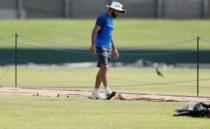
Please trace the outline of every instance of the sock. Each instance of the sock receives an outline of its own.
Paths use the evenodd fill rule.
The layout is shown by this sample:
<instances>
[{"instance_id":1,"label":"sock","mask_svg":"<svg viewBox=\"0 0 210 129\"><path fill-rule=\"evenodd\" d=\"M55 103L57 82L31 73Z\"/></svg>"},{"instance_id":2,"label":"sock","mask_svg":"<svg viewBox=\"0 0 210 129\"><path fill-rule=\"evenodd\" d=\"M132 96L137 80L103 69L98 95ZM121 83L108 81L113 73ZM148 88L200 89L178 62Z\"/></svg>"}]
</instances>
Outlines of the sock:
<instances>
[{"instance_id":1,"label":"sock","mask_svg":"<svg viewBox=\"0 0 210 129\"><path fill-rule=\"evenodd\" d=\"M112 92L109 86L108 85L105 89L105 94L111 94Z\"/></svg>"},{"instance_id":2,"label":"sock","mask_svg":"<svg viewBox=\"0 0 210 129\"><path fill-rule=\"evenodd\" d=\"M95 87L94 92L97 93L99 89L97 87L96 89Z\"/></svg>"}]
</instances>

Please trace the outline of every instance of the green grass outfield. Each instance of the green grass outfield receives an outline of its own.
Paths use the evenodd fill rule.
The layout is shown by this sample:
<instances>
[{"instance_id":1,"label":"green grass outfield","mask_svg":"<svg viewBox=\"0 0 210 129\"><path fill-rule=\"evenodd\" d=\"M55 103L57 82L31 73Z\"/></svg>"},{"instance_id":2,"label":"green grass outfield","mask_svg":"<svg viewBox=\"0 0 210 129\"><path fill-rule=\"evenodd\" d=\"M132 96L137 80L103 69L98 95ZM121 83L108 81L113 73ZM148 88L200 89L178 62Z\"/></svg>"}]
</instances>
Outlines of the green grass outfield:
<instances>
[{"instance_id":1,"label":"green grass outfield","mask_svg":"<svg viewBox=\"0 0 210 129\"><path fill-rule=\"evenodd\" d=\"M117 46L121 48L142 48L142 47L160 44L164 44L155 49L196 49L196 37L199 36L202 38L210 39L210 20L148 20L126 19L121 19L116 21L116 28L114 32L114 40ZM4 31L0 31L0 48L6 48L4 47L14 48L14 34L17 33L20 35L18 41L18 46L24 48L24 47L35 48L61 48L80 47L85 48L90 46L90 37L92 29L95 23L95 20L90 20L10 20L0 21L0 29ZM189 40L194 40L187 44L183 43L176 45L179 41L186 41ZM206 44L203 44L202 48L208 49L210 45Z\"/></svg>"},{"instance_id":2,"label":"green grass outfield","mask_svg":"<svg viewBox=\"0 0 210 129\"><path fill-rule=\"evenodd\" d=\"M149 93L154 94L164 94L187 95L196 95L196 69L188 69L184 68L180 69L178 68L160 69L165 77L158 77L153 68L111 68L109 74L110 87L114 90L125 92ZM18 86L23 87L46 88L68 88L75 89L92 90L94 85L95 80L95 76L97 72L97 68L76 68L54 67L18 67ZM210 70L206 69L200 69L200 96L209 96L210 90L210 83L209 74ZM14 86L14 67L5 67L0 69L0 85L7 86Z\"/></svg>"},{"instance_id":3,"label":"green grass outfield","mask_svg":"<svg viewBox=\"0 0 210 129\"><path fill-rule=\"evenodd\" d=\"M155 102L133 101L95 101L91 100L87 101L79 100L57 99L53 99L42 97L22 97L14 96L16 97L1 96L0 99L1 110L0 111L0 128L3 129L170 129L205 129L210 128L209 119L205 118L178 117L173 117L173 114L176 108L185 106L193 103L161 102Z\"/></svg>"},{"instance_id":4,"label":"green grass outfield","mask_svg":"<svg viewBox=\"0 0 210 129\"><path fill-rule=\"evenodd\" d=\"M173 117L174 110L179 107L190 103L164 102L165 103L156 102L132 101L109 101L75 100L39 97L0 96L0 129L170 129L205 129L210 128L209 119L185 117ZM158 45L157 49L195 49L196 45L195 38L199 35L200 37L210 39L210 24L209 20L134 20L121 19L116 22L116 30L114 33L114 39L117 47L124 48L142 48L148 46ZM0 22L0 48L14 48L14 33L19 33L18 43L18 47L25 48L32 48L36 49L45 48L87 48L90 44L90 34L96 20L6 20ZM164 94L196 95L196 69L161 69L165 78L158 77L155 73L154 69L148 68L144 69L120 68L112 68L110 71L110 85L112 89L118 91L143 93ZM18 86L41 88L48 87L62 87L78 89L92 90L97 69L75 69L58 67L39 68L41 67L18 67ZM14 67L0 67L0 86L14 86ZM201 81L200 95L205 96L209 96L210 90L209 86L210 80L204 80L209 78L209 69L202 69L200 77ZM202 44L201 48L210 49L209 44ZM180 41L193 40L188 44L178 42Z\"/></svg>"}]
</instances>

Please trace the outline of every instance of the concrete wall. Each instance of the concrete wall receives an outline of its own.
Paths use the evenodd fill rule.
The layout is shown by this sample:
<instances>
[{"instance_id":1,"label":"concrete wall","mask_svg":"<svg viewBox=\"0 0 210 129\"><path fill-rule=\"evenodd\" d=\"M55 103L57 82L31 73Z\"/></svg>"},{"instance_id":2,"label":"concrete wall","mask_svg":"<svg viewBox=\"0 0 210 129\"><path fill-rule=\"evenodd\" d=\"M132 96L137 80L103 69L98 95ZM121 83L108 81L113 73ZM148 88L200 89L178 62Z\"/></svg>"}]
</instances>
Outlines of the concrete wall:
<instances>
[{"instance_id":1,"label":"concrete wall","mask_svg":"<svg viewBox=\"0 0 210 129\"><path fill-rule=\"evenodd\" d=\"M0 0L0 19L12 19L16 18L16 8L15 10L16 6L16 1L14 0Z\"/></svg>"},{"instance_id":2,"label":"concrete wall","mask_svg":"<svg viewBox=\"0 0 210 129\"><path fill-rule=\"evenodd\" d=\"M207 18L210 18L210 0L208 0L208 6L207 13L208 11L207 15Z\"/></svg>"},{"instance_id":3,"label":"concrete wall","mask_svg":"<svg viewBox=\"0 0 210 129\"><path fill-rule=\"evenodd\" d=\"M62 18L63 16L63 0L24 0L23 8L26 10L26 17L29 18L48 18L55 17L60 18L58 17Z\"/></svg>"},{"instance_id":4,"label":"concrete wall","mask_svg":"<svg viewBox=\"0 0 210 129\"><path fill-rule=\"evenodd\" d=\"M113 0L0 0L0 19L7 18L16 18L20 16L27 18L65 18L63 17L70 18L94 18L101 12L106 10L105 4L109 3ZM122 2L125 6L128 12L124 17L129 18L160 18L181 19L189 19L206 18L210 18L210 0L115 0ZM206 3L206 6L203 4ZM25 14L18 14L23 13ZM19 2L19 7L18 5Z\"/></svg>"},{"instance_id":5,"label":"concrete wall","mask_svg":"<svg viewBox=\"0 0 210 129\"><path fill-rule=\"evenodd\" d=\"M13 8L13 9L16 8L16 0L0 0L0 9L4 9Z\"/></svg>"},{"instance_id":6,"label":"concrete wall","mask_svg":"<svg viewBox=\"0 0 210 129\"><path fill-rule=\"evenodd\" d=\"M164 3L164 15L162 15L166 18L180 18L184 19L193 18L201 18L202 16L201 17L202 5L202 0L165 0Z\"/></svg>"},{"instance_id":7,"label":"concrete wall","mask_svg":"<svg viewBox=\"0 0 210 129\"><path fill-rule=\"evenodd\" d=\"M125 17L134 17L138 16L136 17L147 18L154 18L155 16L155 8L156 10L155 5L156 7L155 2L155 0L128 0L130 1L125 3L124 1L125 5L125 6L128 12L126 16L125 14Z\"/></svg>"},{"instance_id":8,"label":"concrete wall","mask_svg":"<svg viewBox=\"0 0 210 129\"><path fill-rule=\"evenodd\" d=\"M93 18L95 17L100 13L106 9L105 4L106 6L106 1L104 0L72 0L70 3L70 11L71 13L69 17L78 18Z\"/></svg>"}]
</instances>

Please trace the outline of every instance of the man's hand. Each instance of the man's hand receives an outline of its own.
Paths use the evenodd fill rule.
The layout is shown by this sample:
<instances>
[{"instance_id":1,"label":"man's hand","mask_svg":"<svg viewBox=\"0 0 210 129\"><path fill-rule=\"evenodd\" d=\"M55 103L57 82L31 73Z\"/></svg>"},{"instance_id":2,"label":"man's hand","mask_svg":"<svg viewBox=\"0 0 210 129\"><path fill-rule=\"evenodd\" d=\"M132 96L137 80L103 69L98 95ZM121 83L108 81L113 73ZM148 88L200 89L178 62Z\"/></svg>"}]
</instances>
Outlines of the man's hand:
<instances>
[{"instance_id":1,"label":"man's hand","mask_svg":"<svg viewBox=\"0 0 210 129\"><path fill-rule=\"evenodd\" d=\"M91 53L96 54L96 47L95 46L91 46L90 51Z\"/></svg>"},{"instance_id":2,"label":"man's hand","mask_svg":"<svg viewBox=\"0 0 210 129\"><path fill-rule=\"evenodd\" d=\"M119 53L117 49L115 49L112 51L112 55L114 59L115 60L119 59Z\"/></svg>"}]
</instances>

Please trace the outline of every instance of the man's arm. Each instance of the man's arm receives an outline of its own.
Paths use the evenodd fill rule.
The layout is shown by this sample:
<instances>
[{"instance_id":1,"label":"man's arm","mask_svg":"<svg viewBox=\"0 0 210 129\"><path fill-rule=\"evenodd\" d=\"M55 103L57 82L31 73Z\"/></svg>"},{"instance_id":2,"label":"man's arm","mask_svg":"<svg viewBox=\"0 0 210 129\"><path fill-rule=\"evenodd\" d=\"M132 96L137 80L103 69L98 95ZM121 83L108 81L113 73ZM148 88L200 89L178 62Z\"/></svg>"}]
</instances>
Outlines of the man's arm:
<instances>
[{"instance_id":1,"label":"man's arm","mask_svg":"<svg viewBox=\"0 0 210 129\"><path fill-rule=\"evenodd\" d=\"M91 36L91 44L90 51L95 54L96 52L96 41L97 33L100 31L101 27L97 25L93 28Z\"/></svg>"},{"instance_id":2,"label":"man's arm","mask_svg":"<svg viewBox=\"0 0 210 129\"><path fill-rule=\"evenodd\" d=\"M115 46L113 39L112 42L112 53L113 57L115 60L119 59L119 53L116 47Z\"/></svg>"}]
</instances>

